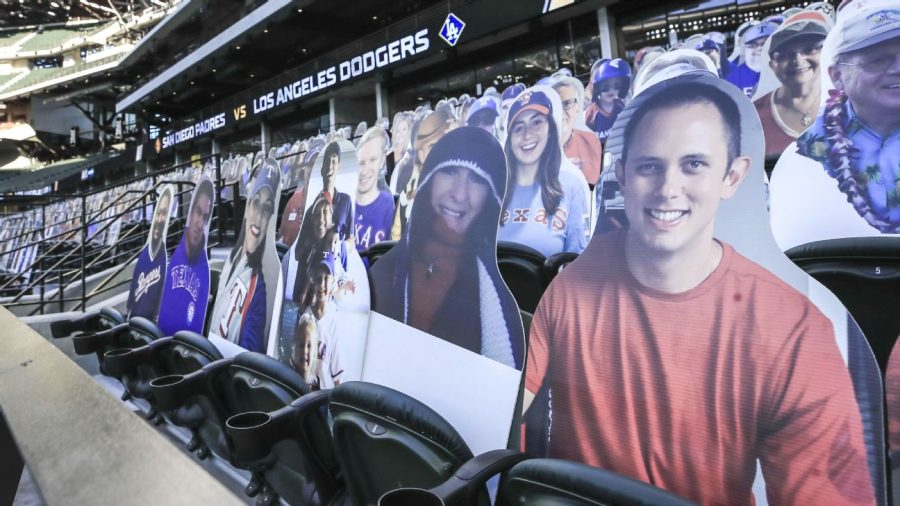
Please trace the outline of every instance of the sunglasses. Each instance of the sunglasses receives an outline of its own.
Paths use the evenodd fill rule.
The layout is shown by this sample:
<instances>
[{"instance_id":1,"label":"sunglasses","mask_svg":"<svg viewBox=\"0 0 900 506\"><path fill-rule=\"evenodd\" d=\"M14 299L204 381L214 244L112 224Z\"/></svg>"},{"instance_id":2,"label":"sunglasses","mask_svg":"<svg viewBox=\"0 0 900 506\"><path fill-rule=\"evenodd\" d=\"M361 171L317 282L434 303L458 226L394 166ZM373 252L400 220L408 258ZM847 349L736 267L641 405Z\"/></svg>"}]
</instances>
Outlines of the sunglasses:
<instances>
[{"instance_id":1,"label":"sunglasses","mask_svg":"<svg viewBox=\"0 0 900 506\"><path fill-rule=\"evenodd\" d=\"M774 51L771 56L772 60L782 63L788 62L794 59L799 55L806 56L812 56L820 53L823 46L821 42L817 44L796 50L781 51L781 50Z\"/></svg>"}]
</instances>

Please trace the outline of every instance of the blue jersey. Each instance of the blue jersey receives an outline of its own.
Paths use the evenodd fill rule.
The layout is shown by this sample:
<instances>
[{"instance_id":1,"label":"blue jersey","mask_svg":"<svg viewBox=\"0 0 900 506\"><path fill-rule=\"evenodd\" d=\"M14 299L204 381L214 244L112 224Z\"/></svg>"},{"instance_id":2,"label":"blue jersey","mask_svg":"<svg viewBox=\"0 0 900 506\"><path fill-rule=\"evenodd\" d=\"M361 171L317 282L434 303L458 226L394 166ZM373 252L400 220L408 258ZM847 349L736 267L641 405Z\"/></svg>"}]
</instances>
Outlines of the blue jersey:
<instances>
[{"instance_id":1,"label":"blue jersey","mask_svg":"<svg viewBox=\"0 0 900 506\"><path fill-rule=\"evenodd\" d=\"M170 260L165 281L159 317L159 326L166 336L181 330L189 330L202 334L209 297L210 270L205 249L199 252L191 262L187 254L186 238L183 237Z\"/></svg>"},{"instance_id":2,"label":"blue jersey","mask_svg":"<svg viewBox=\"0 0 900 506\"><path fill-rule=\"evenodd\" d=\"M760 78L760 73L754 71L748 67L745 63L741 64L730 68L726 80L732 83L744 92L748 97L752 97Z\"/></svg>"},{"instance_id":3,"label":"blue jersey","mask_svg":"<svg viewBox=\"0 0 900 506\"><path fill-rule=\"evenodd\" d=\"M560 171L559 177L563 190L563 196L558 207L551 217L544 207L539 183L528 186L514 185L507 208L502 213L498 235L499 240L515 242L536 249L546 257L563 251L580 253L587 244L585 217L587 213L587 200L581 188L582 183L572 173Z\"/></svg>"},{"instance_id":4,"label":"blue jersey","mask_svg":"<svg viewBox=\"0 0 900 506\"><path fill-rule=\"evenodd\" d=\"M379 242L390 239L390 231L393 221L395 208L393 197L388 191L381 191L376 199L368 205L357 204L355 215L355 240L357 250L362 251Z\"/></svg>"},{"instance_id":5,"label":"blue jersey","mask_svg":"<svg viewBox=\"0 0 900 506\"><path fill-rule=\"evenodd\" d=\"M611 112L608 114L596 107L595 113L588 126L591 130L595 132L601 143L605 143L609 136L612 128L619 114L625 107L624 101L617 99Z\"/></svg>"},{"instance_id":6,"label":"blue jersey","mask_svg":"<svg viewBox=\"0 0 900 506\"><path fill-rule=\"evenodd\" d=\"M166 269L166 254L164 246L160 245L156 258L150 258L149 244L142 249L136 262L130 287L127 305L129 318L137 316L145 317L155 323L157 319Z\"/></svg>"}]
</instances>

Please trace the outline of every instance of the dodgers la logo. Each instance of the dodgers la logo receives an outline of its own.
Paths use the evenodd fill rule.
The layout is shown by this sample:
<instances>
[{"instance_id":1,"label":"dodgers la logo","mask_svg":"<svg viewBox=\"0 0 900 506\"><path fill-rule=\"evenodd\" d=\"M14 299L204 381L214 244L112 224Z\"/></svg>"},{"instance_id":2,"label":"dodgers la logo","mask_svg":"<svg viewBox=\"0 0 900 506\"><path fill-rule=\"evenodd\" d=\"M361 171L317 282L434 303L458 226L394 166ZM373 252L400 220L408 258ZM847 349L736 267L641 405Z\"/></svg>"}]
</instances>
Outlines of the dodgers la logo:
<instances>
[{"instance_id":1,"label":"dodgers la logo","mask_svg":"<svg viewBox=\"0 0 900 506\"><path fill-rule=\"evenodd\" d=\"M451 46L455 46L458 41L465 26L465 23L455 15L453 13L449 13L439 33L440 37Z\"/></svg>"}]
</instances>

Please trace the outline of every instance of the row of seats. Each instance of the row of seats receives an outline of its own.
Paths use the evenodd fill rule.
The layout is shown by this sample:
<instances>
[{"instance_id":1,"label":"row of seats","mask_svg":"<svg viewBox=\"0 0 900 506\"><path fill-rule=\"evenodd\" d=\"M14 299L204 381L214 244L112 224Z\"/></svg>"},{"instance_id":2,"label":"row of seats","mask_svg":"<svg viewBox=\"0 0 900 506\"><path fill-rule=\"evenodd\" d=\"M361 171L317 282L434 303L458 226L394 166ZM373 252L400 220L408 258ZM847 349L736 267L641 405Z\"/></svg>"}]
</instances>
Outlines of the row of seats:
<instances>
[{"instance_id":1,"label":"row of seats","mask_svg":"<svg viewBox=\"0 0 900 506\"><path fill-rule=\"evenodd\" d=\"M516 450L497 450L475 457L458 432L432 409L409 396L383 386L362 382L346 382L331 390L311 392L301 377L291 368L267 356L249 351L227 359L203 336L186 330L167 337L151 321L137 316L129 320L110 307L80 318L52 324L53 337L71 337L76 354L96 354L102 374L117 378L125 388L123 398L147 402L146 417L155 424L167 422L190 431L191 437L186 449L202 460L212 454L251 475L244 492L262 504L271 504L281 498L291 504L490 504L485 483L489 477L504 474L495 504L516 504L546 501L570 504L690 504L678 497L647 484L581 464L551 459L530 459ZM544 264L537 268L537 256L527 269L543 274ZM218 271L212 271L211 292L215 295ZM368 258L377 262L377 256L370 250Z\"/></svg>"}]
</instances>

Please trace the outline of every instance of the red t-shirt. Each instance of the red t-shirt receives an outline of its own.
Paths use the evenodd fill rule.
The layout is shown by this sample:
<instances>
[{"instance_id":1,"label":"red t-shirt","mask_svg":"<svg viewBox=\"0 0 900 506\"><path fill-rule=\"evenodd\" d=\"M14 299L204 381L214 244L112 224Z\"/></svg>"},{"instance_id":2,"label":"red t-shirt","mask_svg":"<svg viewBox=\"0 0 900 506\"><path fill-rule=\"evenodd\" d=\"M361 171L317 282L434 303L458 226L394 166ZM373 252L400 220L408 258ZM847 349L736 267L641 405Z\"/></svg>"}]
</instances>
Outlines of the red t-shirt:
<instances>
[{"instance_id":1,"label":"red t-shirt","mask_svg":"<svg viewBox=\"0 0 900 506\"><path fill-rule=\"evenodd\" d=\"M682 294L666 294L642 286L632 277L624 259L624 231L596 236L579 258L558 276L542 299L532 322L525 386L534 393L547 381L552 389L552 422L549 455L612 470L653 484L703 504L753 504L752 487L759 458L770 504L874 504L874 493L868 470L860 416L849 374L835 342L832 324L806 297L724 244L724 256L715 271L700 285Z\"/></svg>"},{"instance_id":2,"label":"red t-shirt","mask_svg":"<svg viewBox=\"0 0 900 506\"><path fill-rule=\"evenodd\" d=\"M780 156L789 145L797 139L788 134L779 126L774 118L771 101L774 91L761 97L753 102L756 108L763 128L765 141L765 155L767 158Z\"/></svg>"},{"instance_id":3,"label":"red t-shirt","mask_svg":"<svg viewBox=\"0 0 900 506\"><path fill-rule=\"evenodd\" d=\"M575 165L580 168L589 184L594 185L598 182L602 168L602 145L593 132L587 132L573 128L571 136L564 146L564 151L567 158Z\"/></svg>"}]
</instances>

